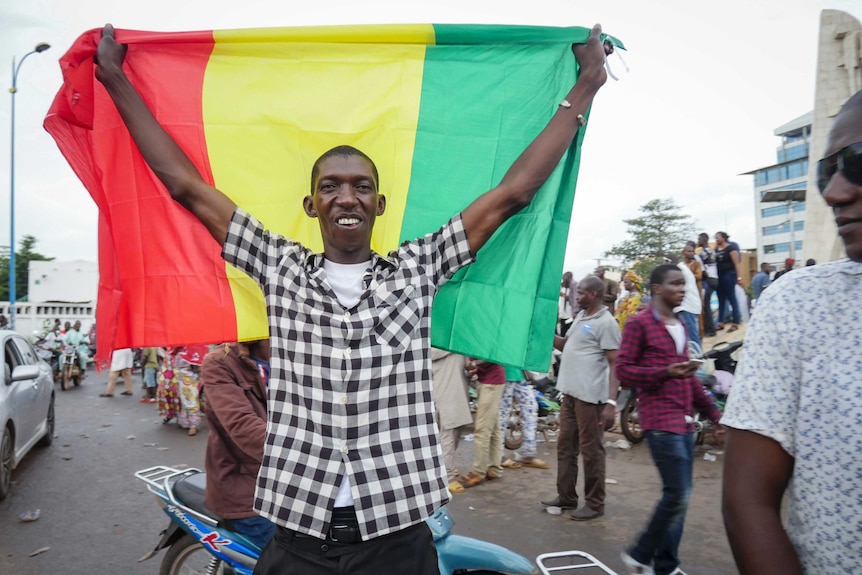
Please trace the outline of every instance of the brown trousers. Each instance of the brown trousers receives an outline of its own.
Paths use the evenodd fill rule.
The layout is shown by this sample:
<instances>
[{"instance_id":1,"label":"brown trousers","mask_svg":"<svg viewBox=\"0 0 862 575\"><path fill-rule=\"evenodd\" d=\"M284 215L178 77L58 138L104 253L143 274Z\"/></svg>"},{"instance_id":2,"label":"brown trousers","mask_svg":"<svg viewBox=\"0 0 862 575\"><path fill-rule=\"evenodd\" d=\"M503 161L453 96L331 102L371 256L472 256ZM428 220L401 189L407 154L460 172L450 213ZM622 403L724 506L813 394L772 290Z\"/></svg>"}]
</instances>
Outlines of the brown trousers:
<instances>
[{"instance_id":1,"label":"brown trousers","mask_svg":"<svg viewBox=\"0 0 862 575\"><path fill-rule=\"evenodd\" d=\"M131 369L127 368L119 371L110 371L108 379L106 394L113 395L119 376L122 375L125 392L131 394L133 389Z\"/></svg>"},{"instance_id":2,"label":"brown trousers","mask_svg":"<svg viewBox=\"0 0 862 575\"><path fill-rule=\"evenodd\" d=\"M577 503L578 499L577 487L578 481L578 455L582 456L584 469L584 497L586 505L596 511L604 511L605 489L605 462L606 454L603 442L603 430L602 413L605 405L587 403L568 395L564 394L560 412L560 423L557 450L558 455L557 492L561 499Z\"/></svg>"}]
</instances>

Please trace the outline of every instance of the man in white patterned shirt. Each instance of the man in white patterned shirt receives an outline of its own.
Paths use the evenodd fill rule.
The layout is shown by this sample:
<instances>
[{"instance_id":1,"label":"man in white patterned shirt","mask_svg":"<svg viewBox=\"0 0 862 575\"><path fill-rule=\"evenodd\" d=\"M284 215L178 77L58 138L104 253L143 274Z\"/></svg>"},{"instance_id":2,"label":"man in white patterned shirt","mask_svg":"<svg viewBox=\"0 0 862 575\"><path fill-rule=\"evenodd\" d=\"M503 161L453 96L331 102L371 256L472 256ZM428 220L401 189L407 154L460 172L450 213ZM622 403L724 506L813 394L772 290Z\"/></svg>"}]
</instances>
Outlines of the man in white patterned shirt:
<instances>
[{"instance_id":1,"label":"man in white patterned shirt","mask_svg":"<svg viewBox=\"0 0 862 575\"><path fill-rule=\"evenodd\" d=\"M435 293L461 267L468 264L503 221L529 204L571 144L594 97L606 79L600 25L593 28L588 43L573 47L580 67L579 79L546 127L514 163L498 186L475 201L436 232L404 245L385 257L370 251L373 224L386 208L385 196L378 194L378 173L372 161L357 149L342 145L324 154L313 166L311 193L303 199L306 215L318 219L325 252L316 255L298 243L266 231L256 219L203 180L189 159L157 122L121 68L126 49L114 40L113 27L105 26L97 54L96 78L104 85L146 161L176 201L193 213L223 247L223 257L260 283L267 305L272 352L267 435L256 493L255 510L278 524L275 535L260 557L255 574L382 573L436 574L438 569L433 537L424 520L448 500L447 482L436 430L431 392L430 313Z\"/></svg>"},{"instance_id":2,"label":"man in white patterned shirt","mask_svg":"<svg viewBox=\"0 0 862 575\"><path fill-rule=\"evenodd\" d=\"M723 508L727 533L741 574L790 575L802 574L835 575L860 572L862 561L862 437L857 424L862 420L862 355L862 203L862 90L851 97L836 116L827 141L825 157L818 162L817 183L824 200L832 209L837 227L849 258L798 270L783 276L761 295L747 335L744 353L722 422L728 429L724 481ZM786 520L782 526L782 501L786 502Z\"/></svg>"}]
</instances>

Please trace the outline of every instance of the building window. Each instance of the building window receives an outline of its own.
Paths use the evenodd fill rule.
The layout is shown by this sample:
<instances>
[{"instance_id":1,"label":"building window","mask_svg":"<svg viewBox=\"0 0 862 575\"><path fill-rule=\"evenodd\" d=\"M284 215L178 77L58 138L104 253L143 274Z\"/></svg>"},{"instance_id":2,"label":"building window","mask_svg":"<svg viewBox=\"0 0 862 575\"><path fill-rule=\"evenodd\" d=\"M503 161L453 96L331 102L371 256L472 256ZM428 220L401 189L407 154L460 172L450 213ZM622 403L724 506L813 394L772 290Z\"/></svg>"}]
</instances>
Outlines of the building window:
<instances>
[{"instance_id":1,"label":"building window","mask_svg":"<svg viewBox=\"0 0 862 575\"><path fill-rule=\"evenodd\" d=\"M807 143L799 145L793 145L778 150L777 157L777 161L781 163L804 158L808 159L809 153L809 148Z\"/></svg>"},{"instance_id":2,"label":"building window","mask_svg":"<svg viewBox=\"0 0 862 575\"><path fill-rule=\"evenodd\" d=\"M781 204L783 205L773 206L768 208L764 208L761 210L762 214L762 217L769 217L788 214L789 212L788 206L785 204Z\"/></svg>"},{"instance_id":3,"label":"building window","mask_svg":"<svg viewBox=\"0 0 862 575\"><path fill-rule=\"evenodd\" d=\"M775 244L764 245L764 254L769 254L786 253L790 251L790 242L783 242ZM800 240L795 242L795 252L801 252L804 243Z\"/></svg>"},{"instance_id":4,"label":"building window","mask_svg":"<svg viewBox=\"0 0 862 575\"><path fill-rule=\"evenodd\" d=\"M763 218L788 214L789 212L787 204L781 204L779 205L773 206L766 208L762 208L761 213ZM805 212L805 202L794 202L794 212Z\"/></svg>"},{"instance_id":5,"label":"building window","mask_svg":"<svg viewBox=\"0 0 862 575\"><path fill-rule=\"evenodd\" d=\"M762 227L762 236L772 235L786 233L790 233L790 227L789 222L784 222L780 224ZM795 221L793 228L795 232L804 230L804 221Z\"/></svg>"},{"instance_id":6,"label":"building window","mask_svg":"<svg viewBox=\"0 0 862 575\"><path fill-rule=\"evenodd\" d=\"M807 158L785 165L772 167L759 171L755 173L755 185L759 187L788 180L789 179L806 176L808 172L808 159Z\"/></svg>"},{"instance_id":7,"label":"building window","mask_svg":"<svg viewBox=\"0 0 862 575\"><path fill-rule=\"evenodd\" d=\"M802 177L807 175L808 171L808 160L803 160L805 161L795 162L787 166L787 170L788 178L797 178Z\"/></svg>"}]
</instances>

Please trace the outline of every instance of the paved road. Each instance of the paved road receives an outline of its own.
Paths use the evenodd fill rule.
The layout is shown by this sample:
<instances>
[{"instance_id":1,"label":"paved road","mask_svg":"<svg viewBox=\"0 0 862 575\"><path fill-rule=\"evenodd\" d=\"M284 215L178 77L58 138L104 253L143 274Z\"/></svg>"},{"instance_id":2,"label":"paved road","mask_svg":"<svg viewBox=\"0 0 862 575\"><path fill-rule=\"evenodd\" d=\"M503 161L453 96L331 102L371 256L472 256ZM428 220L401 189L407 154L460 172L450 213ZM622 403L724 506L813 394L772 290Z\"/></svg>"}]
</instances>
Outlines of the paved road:
<instances>
[{"instance_id":1,"label":"paved road","mask_svg":"<svg viewBox=\"0 0 862 575\"><path fill-rule=\"evenodd\" d=\"M133 471L155 465L203 467L207 428L205 423L197 437L189 437L173 424L163 426L153 405L139 403L139 377L134 397L99 398L106 376L91 372L83 387L63 393L57 388L57 436L52 447L32 450L15 472L12 493L0 506L0 575L25 575L113 573L156 575L162 555L141 564L136 560L153 548L168 521L142 483L133 479ZM549 516L537 502L554 491L554 470L508 470L501 480L475 487L456 497L449 507L455 520L455 532L499 543L532 559L544 552L577 549L588 551L621 573L619 553L645 522L660 492L660 483L644 444L627 451L609 448L608 476L619 483L609 485L606 517L587 523L577 523L564 516ZM683 568L691 575L724 575L736 573L722 527L719 506L721 455L718 462L696 461L695 487L682 546ZM468 469L473 445L465 441L459 451L461 468ZM555 444L540 444L540 455L555 465ZM40 520L30 523L18 522L20 513L40 508ZM28 555L44 546L50 549L32 558ZM609 441L619 437L609 433Z\"/></svg>"}]
</instances>

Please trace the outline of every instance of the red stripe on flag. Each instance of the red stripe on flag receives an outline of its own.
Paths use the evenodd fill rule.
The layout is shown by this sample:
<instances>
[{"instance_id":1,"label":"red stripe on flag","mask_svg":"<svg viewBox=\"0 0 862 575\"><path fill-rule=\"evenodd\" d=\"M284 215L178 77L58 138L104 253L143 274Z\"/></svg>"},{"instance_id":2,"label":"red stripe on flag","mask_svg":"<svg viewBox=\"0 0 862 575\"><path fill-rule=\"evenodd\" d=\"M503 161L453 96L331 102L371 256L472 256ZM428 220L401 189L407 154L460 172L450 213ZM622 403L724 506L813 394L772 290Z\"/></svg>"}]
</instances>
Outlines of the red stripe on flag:
<instances>
[{"instance_id":1,"label":"red stripe on flag","mask_svg":"<svg viewBox=\"0 0 862 575\"><path fill-rule=\"evenodd\" d=\"M135 346L162 346L210 343L214 334L223 334L222 341L236 341L237 328L233 299L218 245L194 216L175 203L143 160L103 87L95 80L93 60L101 29L83 34L60 61L65 83L53 103L44 124L100 209L99 250L100 281L97 308L97 357L107 359L113 349ZM116 30L117 41L128 44L125 71L159 120L197 167L207 182L213 183L203 129L201 98L205 71L214 43L211 32L171 34ZM148 44L146 51L136 49L136 44Z\"/></svg>"}]
</instances>

